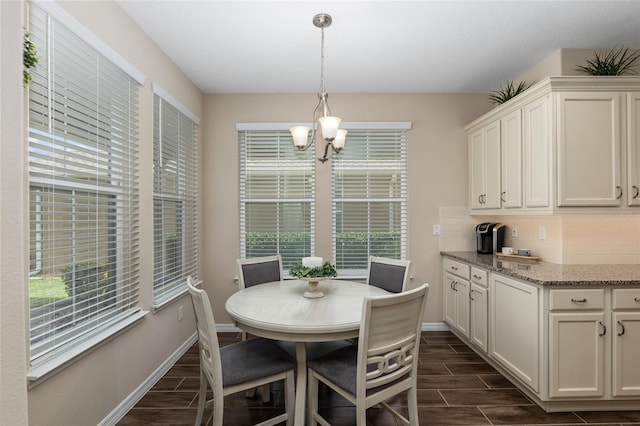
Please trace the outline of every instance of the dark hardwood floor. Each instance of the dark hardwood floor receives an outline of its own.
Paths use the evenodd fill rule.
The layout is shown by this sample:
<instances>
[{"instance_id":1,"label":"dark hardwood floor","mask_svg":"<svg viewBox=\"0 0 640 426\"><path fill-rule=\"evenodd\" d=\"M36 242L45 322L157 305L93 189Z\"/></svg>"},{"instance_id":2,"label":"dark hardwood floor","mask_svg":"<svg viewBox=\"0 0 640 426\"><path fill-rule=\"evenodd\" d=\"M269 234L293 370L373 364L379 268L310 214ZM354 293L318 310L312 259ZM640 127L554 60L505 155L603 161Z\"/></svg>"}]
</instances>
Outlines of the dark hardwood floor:
<instances>
[{"instance_id":1,"label":"dark hardwood floor","mask_svg":"<svg viewBox=\"0 0 640 426\"><path fill-rule=\"evenodd\" d=\"M507 380L449 331L423 332L419 363L418 398L420 425L574 425L595 424L603 426L620 425L640 425L640 411L547 413L534 404ZM139 402L121 421L118 425L193 425L196 413L199 378L199 365L197 346L193 346L172 368ZM263 404L259 394L253 398L246 398L242 393L225 398L224 424L230 426L245 426L253 424L284 411L282 388L272 390L272 399L270 403ZM355 411L349 403L325 388L320 397L321 413L335 426L352 426L355 422ZM388 426L397 424L394 418L383 410L372 407L367 413L367 424L373 426ZM220 345L239 341L240 334L220 333ZM406 406L406 397L392 399L392 406ZM211 426L211 410L205 413L206 424Z\"/></svg>"}]
</instances>

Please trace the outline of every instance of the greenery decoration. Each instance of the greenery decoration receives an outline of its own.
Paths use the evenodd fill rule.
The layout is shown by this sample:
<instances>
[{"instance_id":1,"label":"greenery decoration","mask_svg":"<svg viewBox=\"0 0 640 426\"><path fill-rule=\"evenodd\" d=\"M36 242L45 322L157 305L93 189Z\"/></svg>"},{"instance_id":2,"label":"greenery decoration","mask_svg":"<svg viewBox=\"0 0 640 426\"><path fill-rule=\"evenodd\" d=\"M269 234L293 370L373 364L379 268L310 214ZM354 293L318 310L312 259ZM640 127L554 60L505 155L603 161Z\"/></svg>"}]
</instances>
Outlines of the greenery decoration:
<instances>
[{"instance_id":1,"label":"greenery decoration","mask_svg":"<svg viewBox=\"0 0 640 426\"><path fill-rule=\"evenodd\" d=\"M587 66L578 66L575 70L591 75L606 76L611 76L629 74L636 74L634 69L636 61L640 58L640 51L629 52L629 48L621 49L613 49L607 53L602 55L598 54L598 52L594 52L595 58L587 60Z\"/></svg>"},{"instance_id":2,"label":"greenery decoration","mask_svg":"<svg viewBox=\"0 0 640 426\"><path fill-rule=\"evenodd\" d=\"M337 277L337 271L334 265L332 265L330 261L327 261L321 266L311 268L303 266L301 262L296 263L295 265L290 268L290 275L299 278L303 278L307 279L312 278L318 278Z\"/></svg>"},{"instance_id":3,"label":"greenery decoration","mask_svg":"<svg viewBox=\"0 0 640 426\"><path fill-rule=\"evenodd\" d=\"M491 92L488 98L491 101L496 104L502 104L526 90L531 87L533 83L529 83L525 81L520 82L516 87L513 81L509 81L504 87L502 85L498 90Z\"/></svg>"},{"instance_id":4,"label":"greenery decoration","mask_svg":"<svg viewBox=\"0 0 640 426\"><path fill-rule=\"evenodd\" d=\"M23 73L23 83L24 87L28 87L29 84L32 80L32 76L30 72L30 69L35 67L39 61L37 51L37 47L30 39L31 34L28 32L24 34L23 49L23 64L24 68Z\"/></svg>"}]
</instances>

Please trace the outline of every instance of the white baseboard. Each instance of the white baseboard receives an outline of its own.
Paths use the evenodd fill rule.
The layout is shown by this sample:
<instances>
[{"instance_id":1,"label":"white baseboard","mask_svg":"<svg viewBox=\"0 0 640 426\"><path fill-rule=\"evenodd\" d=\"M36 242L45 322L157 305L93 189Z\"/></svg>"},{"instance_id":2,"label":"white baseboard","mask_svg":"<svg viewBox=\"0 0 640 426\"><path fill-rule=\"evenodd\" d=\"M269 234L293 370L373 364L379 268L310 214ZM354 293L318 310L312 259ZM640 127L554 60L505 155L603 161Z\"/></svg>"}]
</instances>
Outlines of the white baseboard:
<instances>
[{"instance_id":1,"label":"white baseboard","mask_svg":"<svg viewBox=\"0 0 640 426\"><path fill-rule=\"evenodd\" d=\"M428 323L422 323L422 331L450 331L449 327L446 323L442 322L432 322ZM241 332L242 330L232 324L216 324L216 328L217 332L225 332L229 333L234 332Z\"/></svg>"},{"instance_id":2,"label":"white baseboard","mask_svg":"<svg viewBox=\"0 0 640 426\"><path fill-rule=\"evenodd\" d=\"M179 347L143 382L108 415L99 423L99 426L107 426L116 425L144 396L170 369L182 356L190 348L197 342L197 333L194 333Z\"/></svg>"}]
</instances>

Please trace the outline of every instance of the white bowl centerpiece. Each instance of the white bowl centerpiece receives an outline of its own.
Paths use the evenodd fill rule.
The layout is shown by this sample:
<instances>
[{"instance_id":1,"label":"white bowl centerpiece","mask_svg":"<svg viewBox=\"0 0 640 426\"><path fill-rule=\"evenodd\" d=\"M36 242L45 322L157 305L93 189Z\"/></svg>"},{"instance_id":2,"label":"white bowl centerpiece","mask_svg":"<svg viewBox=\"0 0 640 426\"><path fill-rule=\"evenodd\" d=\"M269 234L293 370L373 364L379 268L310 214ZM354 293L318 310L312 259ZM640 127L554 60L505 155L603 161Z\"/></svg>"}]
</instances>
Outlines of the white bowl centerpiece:
<instances>
[{"instance_id":1,"label":"white bowl centerpiece","mask_svg":"<svg viewBox=\"0 0 640 426\"><path fill-rule=\"evenodd\" d=\"M309 288L303 295L308 298L316 298L323 297L325 294L318 290L318 284L320 280L337 276L337 271L334 265L329 260L323 263L323 259L320 257L306 257L302 259L302 262L295 263L290 269L290 275L300 279L308 281Z\"/></svg>"}]
</instances>

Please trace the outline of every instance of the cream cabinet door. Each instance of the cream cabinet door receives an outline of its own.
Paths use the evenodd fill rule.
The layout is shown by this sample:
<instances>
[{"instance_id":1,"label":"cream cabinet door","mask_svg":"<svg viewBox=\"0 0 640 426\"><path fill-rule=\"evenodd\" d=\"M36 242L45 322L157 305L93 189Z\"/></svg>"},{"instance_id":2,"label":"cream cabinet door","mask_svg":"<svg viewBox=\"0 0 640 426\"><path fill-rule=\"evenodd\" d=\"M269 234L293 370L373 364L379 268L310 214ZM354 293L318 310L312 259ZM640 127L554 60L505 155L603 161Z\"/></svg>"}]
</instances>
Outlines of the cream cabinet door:
<instances>
[{"instance_id":1,"label":"cream cabinet door","mask_svg":"<svg viewBox=\"0 0 640 426\"><path fill-rule=\"evenodd\" d=\"M640 93L629 93L627 97L627 181L626 198L628 206L640 206Z\"/></svg>"},{"instance_id":2,"label":"cream cabinet door","mask_svg":"<svg viewBox=\"0 0 640 426\"><path fill-rule=\"evenodd\" d=\"M521 110L517 110L504 117L501 121L501 200L502 208L518 208L522 207L522 115Z\"/></svg>"},{"instance_id":3,"label":"cream cabinet door","mask_svg":"<svg viewBox=\"0 0 640 426\"><path fill-rule=\"evenodd\" d=\"M511 372L516 377L537 393L539 385L539 371L540 329L539 322L540 314L539 289L524 282L492 273L490 282L489 295L490 302L489 313L490 332L489 339L490 356Z\"/></svg>"},{"instance_id":4,"label":"cream cabinet door","mask_svg":"<svg viewBox=\"0 0 640 426\"><path fill-rule=\"evenodd\" d=\"M620 94L616 92L585 92L583 93L560 93L557 98L557 133L558 155L557 171L558 177L558 206L619 206L622 195L620 162L621 148L620 125Z\"/></svg>"},{"instance_id":5,"label":"cream cabinet door","mask_svg":"<svg viewBox=\"0 0 640 426\"><path fill-rule=\"evenodd\" d=\"M469 158L470 172L469 176L470 182L469 186L470 190L470 205L472 209L483 209L500 208L500 122L496 121L469 135Z\"/></svg>"},{"instance_id":6,"label":"cream cabinet door","mask_svg":"<svg viewBox=\"0 0 640 426\"><path fill-rule=\"evenodd\" d=\"M604 312L563 312L563 313L549 313L549 394L550 398L559 397L583 397L587 396L596 397L604 396L604 353L606 329L604 322Z\"/></svg>"},{"instance_id":7,"label":"cream cabinet door","mask_svg":"<svg viewBox=\"0 0 640 426\"><path fill-rule=\"evenodd\" d=\"M613 325L615 332L613 335L613 371L612 392L613 396L636 396L640 395L640 312L613 312Z\"/></svg>"},{"instance_id":8,"label":"cream cabinet door","mask_svg":"<svg viewBox=\"0 0 640 426\"><path fill-rule=\"evenodd\" d=\"M469 337L471 342L479 347L486 353L488 350L488 290L474 283L471 283L470 296L470 324Z\"/></svg>"},{"instance_id":9,"label":"cream cabinet door","mask_svg":"<svg viewBox=\"0 0 640 426\"><path fill-rule=\"evenodd\" d=\"M445 283L445 321L452 327L461 333L466 337L469 337L469 283L468 281L445 272L444 285Z\"/></svg>"},{"instance_id":10,"label":"cream cabinet door","mask_svg":"<svg viewBox=\"0 0 640 426\"><path fill-rule=\"evenodd\" d=\"M523 141L524 151L523 155L524 193L524 205L528 208L550 207L551 203L550 186L550 166L551 162L550 153L551 138L549 121L549 109L550 95L535 100L523 106Z\"/></svg>"}]
</instances>

